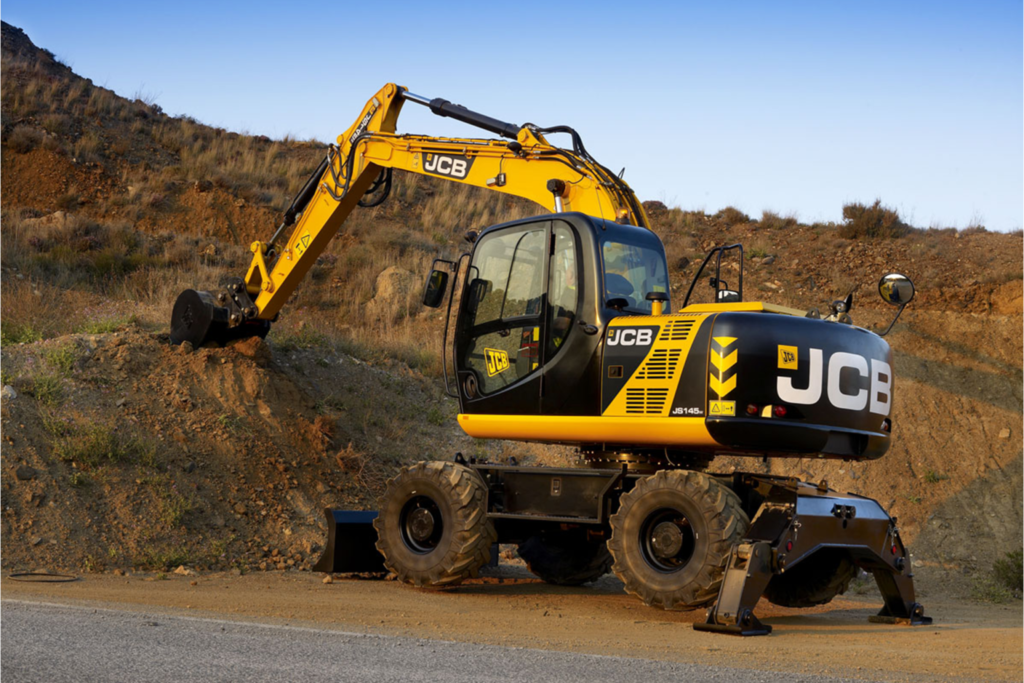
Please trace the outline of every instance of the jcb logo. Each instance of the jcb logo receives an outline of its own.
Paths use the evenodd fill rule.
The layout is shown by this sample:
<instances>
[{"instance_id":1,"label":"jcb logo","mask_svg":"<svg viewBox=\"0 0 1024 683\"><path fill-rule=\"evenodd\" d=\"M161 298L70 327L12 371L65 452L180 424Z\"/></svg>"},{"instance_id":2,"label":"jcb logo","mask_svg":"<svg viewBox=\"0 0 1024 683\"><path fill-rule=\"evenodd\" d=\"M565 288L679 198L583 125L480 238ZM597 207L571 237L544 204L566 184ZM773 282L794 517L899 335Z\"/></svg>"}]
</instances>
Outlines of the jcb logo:
<instances>
[{"instance_id":1,"label":"jcb logo","mask_svg":"<svg viewBox=\"0 0 1024 683\"><path fill-rule=\"evenodd\" d=\"M507 352L500 350L485 348L485 356L488 376L494 376L508 369L510 366L509 358Z\"/></svg>"},{"instance_id":2,"label":"jcb logo","mask_svg":"<svg viewBox=\"0 0 1024 683\"><path fill-rule=\"evenodd\" d=\"M656 328L615 328L609 331L607 340L608 346L645 346L650 345L653 341L654 332Z\"/></svg>"},{"instance_id":3,"label":"jcb logo","mask_svg":"<svg viewBox=\"0 0 1024 683\"><path fill-rule=\"evenodd\" d=\"M423 166L424 170L430 173L451 177L457 179L463 179L467 176L472 165L473 159L464 156L460 156L439 154L426 154Z\"/></svg>"},{"instance_id":4,"label":"jcb logo","mask_svg":"<svg viewBox=\"0 0 1024 683\"><path fill-rule=\"evenodd\" d=\"M892 372L888 362L875 359L869 360L857 354L842 352L832 353L827 364L827 378L822 349L810 348L809 353L809 379L807 388L801 389L793 387L793 377L781 376L777 377L777 392L781 401L792 404L811 405L820 401L824 389L830 404L839 409L859 411L867 407L871 413L887 416L891 411ZM851 393L844 392L841 385L841 377L844 369L855 371L859 385L861 379L869 379L869 390L862 387Z\"/></svg>"}]
</instances>

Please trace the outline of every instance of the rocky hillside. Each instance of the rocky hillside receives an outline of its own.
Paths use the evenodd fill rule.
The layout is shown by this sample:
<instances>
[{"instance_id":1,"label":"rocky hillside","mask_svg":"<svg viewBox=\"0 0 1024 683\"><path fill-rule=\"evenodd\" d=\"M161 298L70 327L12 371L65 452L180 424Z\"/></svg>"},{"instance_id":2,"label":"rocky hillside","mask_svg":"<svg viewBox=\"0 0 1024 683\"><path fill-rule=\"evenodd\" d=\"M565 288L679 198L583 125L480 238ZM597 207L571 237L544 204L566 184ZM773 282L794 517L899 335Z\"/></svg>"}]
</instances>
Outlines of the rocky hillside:
<instances>
[{"instance_id":1,"label":"rocky hillside","mask_svg":"<svg viewBox=\"0 0 1024 683\"><path fill-rule=\"evenodd\" d=\"M441 399L438 317L415 303L421 277L432 258L461 252L463 231L541 211L538 207L488 192L413 176L399 178L388 204L355 213L300 289L265 342L180 354L163 337L174 296L185 287L208 286L246 269L246 244L273 231L282 209L324 152L322 144L245 136L165 114L155 102L124 98L75 74L16 28L3 23L0 116L2 283L2 421L3 567L89 569L164 568L182 565L270 570L308 566L322 534L321 508L326 505L368 505L399 464L460 450L563 463L572 455L557 449L469 441L452 422L455 406ZM655 228L666 244L677 305L707 248L740 240L746 245L745 296L809 309L855 291L854 321L869 328L887 324L893 312L876 297L878 276L896 270L912 276L920 292L890 338L896 354L895 446L882 461L866 464L723 461L714 466L792 472L877 498L898 515L921 568L924 590L994 595L989 577L993 562L1021 545L1022 235L908 226L882 205L849 205L840 224L807 224L768 212L753 218L728 207L712 215L646 202Z\"/></svg>"}]
</instances>

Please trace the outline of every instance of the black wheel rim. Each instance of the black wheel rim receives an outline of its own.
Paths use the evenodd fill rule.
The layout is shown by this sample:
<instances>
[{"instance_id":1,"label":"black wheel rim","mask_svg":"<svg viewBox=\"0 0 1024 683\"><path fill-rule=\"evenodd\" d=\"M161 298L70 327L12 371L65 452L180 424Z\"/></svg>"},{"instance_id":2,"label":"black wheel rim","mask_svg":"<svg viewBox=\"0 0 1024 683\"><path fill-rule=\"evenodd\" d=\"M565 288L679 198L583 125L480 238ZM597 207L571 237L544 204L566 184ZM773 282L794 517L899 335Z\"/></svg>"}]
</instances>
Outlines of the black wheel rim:
<instances>
[{"instance_id":1,"label":"black wheel rim","mask_svg":"<svg viewBox=\"0 0 1024 683\"><path fill-rule=\"evenodd\" d=\"M443 535L443 518L440 510L436 503L429 497L420 495L412 498L403 506L400 517L403 542L412 551L419 554L427 554L436 549Z\"/></svg>"},{"instance_id":2,"label":"black wheel rim","mask_svg":"<svg viewBox=\"0 0 1024 683\"><path fill-rule=\"evenodd\" d=\"M680 511L670 508L662 508L653 512L645 519L640 531L640 548L645 561L653 568L662 573L670 573L682 570L691 560L695 548L696 535L687 517Z\"/></svg>"}]
</instances>

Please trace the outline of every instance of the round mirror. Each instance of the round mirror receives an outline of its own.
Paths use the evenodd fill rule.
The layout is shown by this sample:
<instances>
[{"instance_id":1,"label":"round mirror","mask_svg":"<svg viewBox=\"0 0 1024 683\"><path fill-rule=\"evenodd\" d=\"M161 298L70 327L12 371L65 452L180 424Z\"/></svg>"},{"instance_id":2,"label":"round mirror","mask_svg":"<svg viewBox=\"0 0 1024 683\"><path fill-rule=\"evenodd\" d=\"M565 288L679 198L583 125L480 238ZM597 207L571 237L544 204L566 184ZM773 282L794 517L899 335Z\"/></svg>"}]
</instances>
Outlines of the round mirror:
<instances>
[{"instance_id":1,"label":"round mirror","mask_svg":"<svg viewBox=\"0 0 1024 683\"><path fill-rule=\"evenodd\" d=\"M893 273L885 275L879 282L879 292L882 299L889 304L901 306L907 304L914 298L915 292L915 287L911 280L905 275Z\"/></svg>"}]
</instances>

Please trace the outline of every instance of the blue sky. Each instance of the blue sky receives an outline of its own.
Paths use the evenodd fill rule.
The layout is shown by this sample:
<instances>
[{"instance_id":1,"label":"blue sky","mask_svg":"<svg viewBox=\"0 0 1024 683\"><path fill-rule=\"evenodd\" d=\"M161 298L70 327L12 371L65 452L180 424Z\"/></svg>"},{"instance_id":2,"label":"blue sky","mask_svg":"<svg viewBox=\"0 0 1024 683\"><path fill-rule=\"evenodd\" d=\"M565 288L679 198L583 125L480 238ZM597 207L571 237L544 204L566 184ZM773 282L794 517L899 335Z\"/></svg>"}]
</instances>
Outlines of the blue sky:
<instances>
[{"instance_id":1,"label":"blue sky","mask_svg":"<svg viewBox=\"0 0 1024 683\"><path fill-rule=\"evenodd\" d=\"M428 97L444 97L505 121L575 126L596 158L624 175L641 198L711 212L730 204L757 216L764 209L796 214L802 221L838 220L844 202L883 200L916 225L965 227L978 221L997 231L1024 227L1024 79L1021 2L669 3L591 1L587 3L384 2L276 3L260 2L49 2L45 0L5 0L1 15L85 76L122 94L149 93L167 111L233 130L329 140L350 125L369 96L390 80ZM476 130L407 104L399 132L475 136Z\"/></svg>"}]
</instances>

